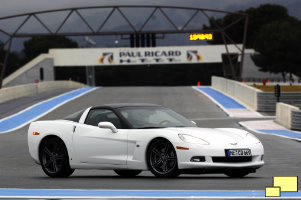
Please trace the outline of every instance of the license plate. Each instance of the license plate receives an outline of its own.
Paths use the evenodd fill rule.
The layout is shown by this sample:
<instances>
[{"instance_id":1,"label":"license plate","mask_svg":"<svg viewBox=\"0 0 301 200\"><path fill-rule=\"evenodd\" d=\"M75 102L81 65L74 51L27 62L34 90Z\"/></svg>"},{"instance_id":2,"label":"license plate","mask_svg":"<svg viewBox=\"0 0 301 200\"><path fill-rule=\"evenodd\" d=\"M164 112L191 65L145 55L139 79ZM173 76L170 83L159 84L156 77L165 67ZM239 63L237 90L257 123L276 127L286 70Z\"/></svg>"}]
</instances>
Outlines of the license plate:
<instances>
[{"instance_id":1,"label":"license plate","mask_svg":"<svg viewBox=\"0 0 301 200\"><path fill-rule=\"evenodd\" d=\"M249 149L226 149L225 152L226 152L226 156L229 157L244 156L251 156L251 150Z\"/></svg>"}]
</instances>

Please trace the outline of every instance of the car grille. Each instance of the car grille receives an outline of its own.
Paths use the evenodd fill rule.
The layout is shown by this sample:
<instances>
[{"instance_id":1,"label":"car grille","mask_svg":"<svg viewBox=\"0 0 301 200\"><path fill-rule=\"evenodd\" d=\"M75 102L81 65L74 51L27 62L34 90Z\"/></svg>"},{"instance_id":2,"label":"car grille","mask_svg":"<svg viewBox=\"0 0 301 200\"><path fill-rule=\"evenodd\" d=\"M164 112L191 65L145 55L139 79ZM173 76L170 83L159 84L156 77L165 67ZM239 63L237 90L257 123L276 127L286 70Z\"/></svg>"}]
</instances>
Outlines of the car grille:
<instances>
[{"instance_id":1,"label":"car grille","mask_svg":"<svg viewBox=\"0 0 301 200\"><path fill-rule=\"evenodd\" d=\"M242 162L248 162L252 161L252 157L250 156L239 156L235 157L212 157L212 161L215 162L231 163Z\"/></svg>"}]
</instances>

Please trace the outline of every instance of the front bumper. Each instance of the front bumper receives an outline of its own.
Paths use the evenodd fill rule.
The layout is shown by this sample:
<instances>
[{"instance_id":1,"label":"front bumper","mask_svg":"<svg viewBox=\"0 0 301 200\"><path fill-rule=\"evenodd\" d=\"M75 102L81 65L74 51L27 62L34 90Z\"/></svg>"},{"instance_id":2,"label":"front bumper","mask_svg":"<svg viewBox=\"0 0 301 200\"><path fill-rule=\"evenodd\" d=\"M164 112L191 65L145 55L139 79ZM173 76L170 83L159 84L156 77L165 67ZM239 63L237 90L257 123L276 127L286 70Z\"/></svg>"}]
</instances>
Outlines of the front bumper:
<instances>
[{"instance_id":1,"label":"front bumper","mask_svg":"<svg viewBox=\"0 0 301 200\"><path fill-rule=\"evenodd\" d=\"M208 145L190 144L185 146L190 148L187 150L180 150L176 148L176 146L183 146L183 143L179 144L175 144L175 148L177 153L178 163L178 167L180 170L189 169L202 169L208 171L212 170L215 171L225 171L231 169L235 169L240 170L247 169L251 171L259 168L264 165L263 155L264 157L264 150L262 144L257 144L250 146L245 145L241 144L234 147L229 145L222 145L218 146ZM225 149L251 149L252 156L249 160L245 160L243 158L241 162L239 159L233 160L227 160L225 153ZM201 161L197 162L190 160L194 157L202 157Z\"/></svg>"}]
</instances>

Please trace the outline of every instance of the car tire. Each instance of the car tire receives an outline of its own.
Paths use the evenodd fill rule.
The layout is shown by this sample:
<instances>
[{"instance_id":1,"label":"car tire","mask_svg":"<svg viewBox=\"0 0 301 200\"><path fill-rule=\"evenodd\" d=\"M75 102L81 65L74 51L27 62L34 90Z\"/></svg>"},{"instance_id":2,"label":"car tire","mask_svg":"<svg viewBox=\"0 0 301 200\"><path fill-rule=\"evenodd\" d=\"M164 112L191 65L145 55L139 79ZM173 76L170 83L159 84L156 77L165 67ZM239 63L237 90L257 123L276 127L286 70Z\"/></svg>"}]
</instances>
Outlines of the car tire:
<instances>
[{"instance_id":1,"label":"car tire","mask_svg":"<svg viewBox=\"0 0 301 200\"><path fill-rule=\"evenodd\" d=\"M162 139L161 139L152 143L149 147L147 151L147 164L149 169L156 177L167 178L173 178L179 176L179 174L177 158L176 152L173 146L169 141Z\"/></svg>"},{"instance_id":2,"label":"car tire","mask_svg":"<svg viewBox=\"0 0 301 200\"><path fill-rule=\"evenodd\" d=\"M246 176L250 173L246 171L241 170L243 171L231 171L230 173L230 171L223 173L229 177L234 178L241 178Z\"/></svg>"},{"instance_id":3,"label":"car tire","mask_svg":"<svg viewBox=\"0 0 301 200\"><path fill-rule=\"evenodd\" d=\"M61 139L57 138L48 138L41 146L40 151L39 156L40 154L40 161L43 171L50 177L67 177L71 175L74 171L74 169L71 169L69 163L69 158L67 150L65 145Z\"/></svg>"},{"instance_id":4,"label":"car tire","mask_svg":"<svg viewBox=\"0 0 301 200\"><path fill-rule=\"evenodd\" d=\"M122 177L134 177L141 173L141 170L114 170L116 174L117 174Z\"/></svg>"}]
</instances>

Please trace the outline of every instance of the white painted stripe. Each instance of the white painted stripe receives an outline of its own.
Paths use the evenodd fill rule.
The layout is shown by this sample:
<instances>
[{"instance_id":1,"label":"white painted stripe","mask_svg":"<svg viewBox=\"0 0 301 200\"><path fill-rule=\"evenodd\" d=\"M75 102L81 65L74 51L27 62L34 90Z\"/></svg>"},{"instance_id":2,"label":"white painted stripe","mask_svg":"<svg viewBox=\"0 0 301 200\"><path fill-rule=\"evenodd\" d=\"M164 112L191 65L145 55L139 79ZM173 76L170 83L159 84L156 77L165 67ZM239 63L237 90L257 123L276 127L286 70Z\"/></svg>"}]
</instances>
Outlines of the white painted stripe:
<instances>
[{"instance_id":1,"label":"white painted stripe","mask_svg":"<svg viewBox=\"0 0 301 200\"><path fill-rule=\"evenodd\" d=\"M245 127L247 130L252 131L259 134L266 135L271 135L280 137L288 139L292 139L296 140L301 141L301 139L290 137L289 137L282 135L272 133L268 133L262 132L250 127L251 126L246 125L248 124L246 123L250 121L241 121L243 122L238 122L241 126ZM278 129L281 130L289 130L284 128L282 129ZM290 129L289 131L291 131ZM301 135L301 132L300 133Z\"/></svg>"},{"instance_id":2,"label":"white painted stripe","mask_svg":"<svg viewBox=\"0 0 301 200\"><path fill-rule=\"evenodd\" d=\"M242 122L247 126L253 129L257 129L274 130L288 130L286 129L282 126L278 124L271 119L272 120L263 120L247 121Z\"/></svg>"},{"instance_id":3,"label":"white painted stripe","mask_svg":"<svg viewBox=\"0 0 301 200\"><path fill-rule=\"evenodd\" d=\"M58 104L42 114L28 121L27 122L20 125L19 126L9 130L9 131L0 132L0 134L11 132L18 129L23 127L32 122L46 115L57 108L67 103L84 95L97 89L99 88L97 87L96 87L92 89L82 93L79 95L62 102L63 103ZM9 116L1 119L0 122L5 120L6 119L19 115L19 114L31 109L32 108L41 104L59 97L76 91L82 89L82 88L74 90L67 92L49 99L42 101L27 108L20 111L15 114Z\"/></svg>"}]
</instances>

